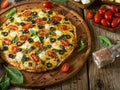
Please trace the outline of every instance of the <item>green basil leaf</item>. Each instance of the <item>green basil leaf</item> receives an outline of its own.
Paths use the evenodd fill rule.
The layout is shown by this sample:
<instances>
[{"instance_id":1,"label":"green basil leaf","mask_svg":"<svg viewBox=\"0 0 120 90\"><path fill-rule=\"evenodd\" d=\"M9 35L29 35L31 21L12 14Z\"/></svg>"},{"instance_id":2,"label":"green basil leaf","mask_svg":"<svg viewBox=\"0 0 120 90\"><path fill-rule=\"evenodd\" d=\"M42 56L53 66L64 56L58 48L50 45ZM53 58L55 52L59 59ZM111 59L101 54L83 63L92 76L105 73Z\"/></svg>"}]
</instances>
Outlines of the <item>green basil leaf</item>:
<instances>
[{"instance_id":1,"label":"green basil leaf","mask_svg":"<svg viewBox=\"0 0 120 90\"><path fill-rule=\"evenodd\" d=\"M53 2L64 3L68 1L69 0L52 0Z\"/></svg>"},{"instance_id":2,"label":"green basil leaf","mask_svg":"<svg viewBox=\"0 0 120 90\"><path fill-rule=\"evenodd\" d=\"M31 29L30 28L30 33L31 35L36 36L37 32Z\"/></svg>"},{"instance_id":3,"label":"green basil leaf","mask_svg":"<svg viewBox=\"0 0 120 90\"><path fill-rule=\"evenodd\" d=\"M99 43L103 46L106 47L111 47L112 45L111 41L106 37L104 36L98 36Z\"/></svg>"},{"instance_id":4,"label":"green basil leaf","mask_svg":"<svg viewBox=\"0 0 120 90\"><path fill-rule=\"evenodd\" d=\"M12 40L12 43L16 43L18 40L17 34Z\"/></svg>"},{"instance_id":5,"label":"green basil leaf","mask_svg":"<svg viewBox=\"0 0 120 90\"><path fill-rule=\"evenodd\" d=\"M6 76L8 75L6 73L4 76L0 78L0 86L2 90L7 90L10 85L10 78Z\"/></svg>"},{"instance_id":6,"label":"green basil leaf","mask_svg":"<svg viewBox=\"0 0 120 90\"><path fill-rule=\"evenodd\" d=\"M17 11L17 10L18 9L14 8L10 10L6 13L6 17L9 18L13 16Z\"/></svg>"},{"instance_id":7,"label":"green basil leaf","mask_svg":"<svg viewBox=\"0 0 120 90\"><path fill-rule=\"evenodd\" d=\"M82 51L85 47L86 47L85 42L83 38L81 38L79 46L81 47L78 49L78 52Z\"/></svg>"},{"instance_id":8,"label":"green basil leaf","mask_svg":"<svg viewBox=\"0 0 120 90\"><path fill-rule=\"evenodd\" d=\"M5 67L7 74L8 78L9 77L11 81L11 83L18 84L22 84L23 82L23 77L22 73L18 70L14 68Z\"/></svg>"},{"instance_id":9,"label":"green basil leaf","mask_svg":"<svg viewBox=\"0 0 120 90\"><path fill-rule=\"evenodd\" d=\"M39 37L40 42L43 43L44 43L44 37Z\"/></svg>"}]
</instances>

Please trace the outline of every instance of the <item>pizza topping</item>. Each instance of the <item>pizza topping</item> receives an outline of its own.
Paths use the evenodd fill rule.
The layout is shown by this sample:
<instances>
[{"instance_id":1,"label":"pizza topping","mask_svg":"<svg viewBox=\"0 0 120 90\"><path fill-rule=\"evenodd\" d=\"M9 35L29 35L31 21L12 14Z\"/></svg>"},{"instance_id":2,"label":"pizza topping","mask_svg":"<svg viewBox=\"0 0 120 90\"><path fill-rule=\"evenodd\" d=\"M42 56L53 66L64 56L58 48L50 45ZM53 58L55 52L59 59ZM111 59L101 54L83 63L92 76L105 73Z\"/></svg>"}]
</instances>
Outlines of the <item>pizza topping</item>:
<instances>
[{"instance_id":1,"label":"pizza topping","mask_svg":"<svg viewBox=\"0 0 120 90\"><path fill-rule=\"evenodd\" d=\"M33 16L37 16L38 13L35 11L33 11L32 14Z\"/></svg>"},{"instance_id":2,"label":"pizza topping","mask_svg":"<svg viewBox=\"0 0 120 90\"><path fill-rule=\"evenodd\" d=\"M47 32L44 30L39 30L38 33L40 36L46 36Z\"/></svg>"},{"instance_id":3,"label":"pizza topping","mask_svg":"<svg viewBox=\"0 0 120 90\"><path fill-rule=\"evenodd\" d=\"M32 63L30 61L28 64L29 67L32 67Z\"/></svg>"},{"instance_id":4,"label":"pizza topping","mask_svg":"<svg viewBox=\"0 0 120 90\"><path fill-rule=\"evenodd\" d=\"M43 51L40 49L39 49L35 51L35 54L39 54Z\"/></svg>"},{"instance_id":5,"label":"pizza topping","mask_svg":"<svg viewBox=\"0 0 120 90\"><path fill-rule=\"evenodd\" d=\"M45 17L42 18L43 21L47 21L47 18Z\"/></svg>"},{"instance_id":6,"label":"pizza topping","mask_svg":"<svg viewBox=\"0 0 120 90\"><path fill-rule=\"evenodd\" d=\"M31 60L35 61L33 62L38 62L39 60L39 56L33 53L30 55Z\"/></svg>"},{"instance_id":7,"label":"pizza topping","mask_svg":"<svg viewBox=\"0 0 120 90\"><path fill-rule=\"evenodd\" d=\"M12 43L16 43L18 40L17 34L12 40Z\"/></svg>"},{"instance_id":8,"label":"pizza topping","mask_svg":"<svg viewBox=\"0 0 120 90\"><path fill-rule=\"evenodd\" d=\"M70 64L68 63L64 63L61 68L61 70L63 73L67 73L68 72L70 68Z\"/></svg>"},{"instance_id":9,"label":"pizza topping","mask_svg":"<svg viewBox=\"0 0 120 90\"><path fill-rule=\"evenodd\" d=\"M22 28L23 30L27 30L32 27L32 24L30 23L25 23L25 24Z\"/></svg>"},{"instance_id":10,"label":"pizza topping","mask_svg":"<svg viewBox=\"0 0 120 90\"><path fill-rule=\"evenodd\" d=\"M8 55L9 57L10 58L14 59L16 55L10 54Z\"/></svg>"},{"instance_id":11,"label":"pizza topping","mask_svg":"<svg viewBox=\"0 0 120 90\"><path fill-rule=\"evenodd\" d=\"M51 68L53 66L52 63L48 63L45 65L49 68Z\"/></svg>"},{"instance_id":12,"label":"pizza topping","mask_svg":"<svg viewBox=\"0 0 120 90\"><path fill-rule=\"evenodd\" d=\"M16 45L18 46L22 46L23 43L19 42L17 42Z\"/></svg>"},{"instance_id":13,"label":"pizza topping","mask_svg":"<svg viewBox=\"0 0 120 90\"><path fill-rule=\"evenodd\" d=\"M32 43L33 41L32 37L31 39L30 37L28 40L29 43Z\"/></svg>"},{"instance_id":14,"label":"pizza topping","mask_svg":"<svg viewBox=\"0 0 120 90\"><path fill-rule=\"evenodd\" d=\"M24 41L27 40L27 36L26 35L22 35L20 36L19 37L20 41Z\"/></svg>"},{"instance_id":15,"label":"pizza topping","mask_svg":"<svg viewBox=\"0 0 120 90\"><path fill-rule=\"evenodd\" d=\"M66 35L66 39L70 39L72 37L70 35Z\"/></svg>"},{"instance_id":16,"label":"pizza topping","mask_svg":"<svg viewBox=\"0 0 120 90\"><path fill-rule=\"evenodd\" d=\"M26 55L23 55L22 60L21 58L22 63L23 63L28 60L28 56L27 58Z\"/></svg>"},{"instance_id":17,"label":"pizza topping","mask_svg":"<svg viewBox=\"0 0 120 90\"><path fill-rule=\"evenodd\" d=\"M29 10L27 10L23 12L22 15L23 16L27 17L30 16L31 16L32 12Z\"/></svg>"},{"instance_id":18,"label":"pizza topping","mask_svg":"<svg viewBox=\"0 0 120 90\"><path fill-rule=\"evenodd\" d=\"M50 9L48 12L49 15L53 14L53 13Z\"/></svg>"},{"instance_id":19,"label":"pizza topping","mask_svg":"<svg viewBox=\"0 0 120 90\"><path fill-rule=\"evenodd\" d=\"M59 16L53 16L52 19L53 21L57 21L57 22L61 21L62 18Z\"/></svg>"},{"instance_id":20,"label":"pizza topping","mask_svg":"<svg viewBox=\"0 0 120 90\"><path fill-rule=\"evenodd\" d=\"M2 32L3 35L6 36L8 35L8 32Z\"/></svg>"},{"instance_id":21,"label":"pizza topping","mask_svg":"<svg viewBox=\"0 0 120 90\"><path fill-rule=\"evenodd\" d=\"M1 32L3 30L1 26L0 29Z\"/></svg>"},{"instance_id":22,"label":"pizza topping","mask_svg":"<svg viewBox=\"0 0 120 90\"><path fill-rule=\"evenodd\" d=\"M52 43L56 41L56 39L54 38L50 38L50 42Z\"/></svg>"},{"instance_id":23,"label":"pizza topping","mask_svg":"<svg viewBox=\"0 0 120 90\"><path fill-rule=\"evenodd\" d=\"M59 50L59 54L63 55L65 52L64 50Z\"/></svg>"},{"instance_id":24,"label":"pizza topping","mask_svg":"<svg viewBox=\"0 0 120 90\"><path fill-rule=\"evenodd\" d=\"M22 50L22 48L18 48L18 52L21 52Z\"/></svg>"},{"instance_id":25,"label":"pizza topping","mask_svg":"<svg viewBox=\"0 0 120 90\"><path fill-rule=\"evenodd\" d=\"M10 45L12 43L10 39L6 38L5 37L3 41L6 45Z\"/></svg>"},{"instance_id":26,"label":"pizza topping","mask_svg":"<svg viewBox=\"0 0 120 90\"><path fill-rule=\"evenodd\" d=\"M61 44L65 46L69 46L69 42L65 39L61 39L63 40L60 40Z\"/></svg>"},{"instance_id":27,"label":"pizza topping","mask_svg":"<svg viewBox=\"0 0 120 90\"><path fill-rule=\"evenodd\" d=\"M10 25L7 27L11 30L18 30L18 27L15 25Z\"/></svg>"},{"instance_id":28,"label":"pizza topping","mask_svg":"<svg viewBox=\"0 0 120 90\"><path fill-rule=\"evenodd\" d=\"M18 50L18 46L12 46L11 50L12 54L16 54Z\"/></svg>"},{"instance_id":29,"label":"pizza topping","mask_svg":"<svg viewBox=\"0 0 120 90\"><path fill-rule=\"evenodd\" d=\"M59 29L62 30L66 30L71 29L66 25L59 25Z\"/></svg>"},{"instance_id":30,"label":"pizza topping","mask_svg":"<svg viewBox=\"0 0 120 90\"><path fill-rule=\"evenodd\" d=\"M46 21L44 21L40 18L37 18L36 21L37 24L40 25L45 25L46 23Z\"/></svg>"},{"instance_id":31,"label":"pizza topping","mask_svg":"<svg viewBox=\"0 0 120 90\"><path fill-rule=\"evenodd\" d=\"M42 48L42 44L38 41L36 41L35 43L34 41L34 46L37 47Z\"/></svg>"},{"instance_id":32,"label":"pizza topping","mask_svg":"<svg viewBox=\"0 0 120 90\"><path fill-rule=\"evenodd\" d=\"M21 22L20 25L23 26L26 24L23 22Z\"/></svg>"},{"instance_id":33,"label":"pizza topping","mask_svg":"<svg viewBox=\"0 0 120 90\"><path fill-rule=\"evenodd\" d=\"M45 27L41 25L38 25L39 30L40 29L43 29Z\"/></svg>"},{"instance_id":34,"label":"pizza topping","mask_svg":"<svg viewBox=\"0 0 120 90\"><path fill-rule=\"evenodd\" d=\"M32 46L31 47L24 50L23 53L26 54L27 54L34 50L35 48L36 47Z\"/></svg>"},{"instance_id":35,"label":"pizza topping","mask_svg":"<svg viewBox=\"0 0 120 90\"><path fill-rule=\"evenodd\" d=\"M57 56L57 54L55 52L51 51L47 51L47 55L53 58L56 58Z\"/></svg>"},{"instance_id":36,"label":"pizza topping","mask_svg":"<svg viewBox=\"0 0 120 90\"><path fill-rule=\"evenodd\" d=\"M57 29L54 27L50 27L50 31L53 31Z\"/></svg>"},{"instance_id":37,"label":"pizza topping","mask_svg":"<svg viewBox=\"0 0 120 90\"><path fill-rule=\"evenodd\" d=\"M9 20L12 22L14 19L14 17L10 17Z\"/></svg>"},{"instance_id":38,"label":"pizza topping","mask_svg":"<svg viewBox=\"0 0 120 90\"><path fill-rule=\"evenodd\" d=\"M7 46L3 46L2 51L7 51L8 49L8 47Z\"/></svg>"}]
</instances>

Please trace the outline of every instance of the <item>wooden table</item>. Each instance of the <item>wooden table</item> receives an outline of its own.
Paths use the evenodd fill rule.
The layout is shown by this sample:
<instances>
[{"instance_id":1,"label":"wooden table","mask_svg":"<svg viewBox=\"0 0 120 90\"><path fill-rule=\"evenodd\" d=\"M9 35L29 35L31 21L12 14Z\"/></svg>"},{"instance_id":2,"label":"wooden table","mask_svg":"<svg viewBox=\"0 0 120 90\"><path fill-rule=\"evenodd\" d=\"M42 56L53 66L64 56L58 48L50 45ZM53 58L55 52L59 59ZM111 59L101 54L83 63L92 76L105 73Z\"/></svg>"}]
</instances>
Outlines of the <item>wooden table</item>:
<instances>
[{"instance_id":1,"label":"wooden table","mask_svg":"<svg viewBox=\"0 0 120 90\"><path fill-rule=\"evenodd\" d=\"M37 88L27 89L15 87L11 87L10 90L120 90L120 85L119 87L120 80L120 76L119 78L120 72L120 58L117 58L115 62L109 65L108 65L102 69L98 69L96 65L94 63L92 57L92 55L91 54L86 63L83 67L79 72L79 73L72 78L64 82L50 87L42 88ZM92 38L92 52L100 49L101 48L103 47L98 44L97 36L101 35L104 36L105 36L111 39L113 43L120 43L120 30L116 33L112 33L102 29L93 25L90 20L86 19L85 14L85 9L83 10L77 7L69 2L65 4L71 8L78 12L84 19L86 22L90 30ZM98 0L91 7L87 8L93 10L98 9L100 4ZM8 0L14 4L14 0Z\"/></svg>"}]
</instances>

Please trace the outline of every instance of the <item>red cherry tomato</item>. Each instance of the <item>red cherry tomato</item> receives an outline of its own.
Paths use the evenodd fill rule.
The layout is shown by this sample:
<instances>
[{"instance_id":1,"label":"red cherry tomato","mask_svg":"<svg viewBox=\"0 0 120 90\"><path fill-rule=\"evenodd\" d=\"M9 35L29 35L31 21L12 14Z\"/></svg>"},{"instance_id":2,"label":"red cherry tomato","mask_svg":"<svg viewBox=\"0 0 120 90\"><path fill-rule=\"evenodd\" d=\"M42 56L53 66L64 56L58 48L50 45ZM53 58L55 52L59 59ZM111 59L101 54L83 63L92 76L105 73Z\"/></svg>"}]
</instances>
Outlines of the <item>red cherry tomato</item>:
<instances>
[{"instance_id":1,"label":"red cherry tomato","mask_svg":"<svg viewBox=\"0 0 120 90\"><path fill-rule=\"evenodd\" d=\"M106 19L102 19L101 22L102 25L107 27L110 26L110 22Z\"/></svg>"},{"instance_id":2,"label":"red cherry tomato","mask_svg":"<svg viewBox=\"0 0 120 90\"><path fill-rule=\"evenodd\" d=\"M105 6L101 7L98 11L100 14L104 14L106 11L107 10Z\"/></svg>"},{"instance_id":3,"label":"red cherry tomato","mask_svg":"<svg viewBox=\"0 0 120 90\"><path fill-rule=\"evenodd\" d=\"M22 27L23 30L27 30L32 27L32 24L31 23L27 23L23 26Z\"/></svg>"},{"instance_id":4,"label":"red cherry tomato","mask_svg":"<svg viewBox=\"0 0 120 90\"><path fill-rule=\"evenodd\" d=\"M61 17L56 15L57 16L53 16L52 19L54 21L61 21L62 18Z\"/></svg>"},{"instance_id":5,"label":"red cherry tomato","mask_svg":"<svg viewBox=\"0 0 120 90\"><path fill-rule=\"evenodd\" d=\"M39 60L39 56L33 53L30 55L31 60L35 61L33 62L38 62Z\"/></svg>"},{"instance_id":6,"label":"red cherry tomato","mask_svg":"<svg viewBox=\"0 0 120 90\"><path fill-rule=\"evenodd\" d=\"M62 66L61 70L63 73L67 73L68 72L70 68L70 64L68 63L64 63Z\"/></svg>"},{"instance_id":7,"label":"red cherry tomato","mask_svg":"<svg viewBox=\"0 0 120 90\"><path fill-rule=\"evenodd\" d=\"M47 1L42 4L43 8L48 8L46 9L51 8L52 8L53 3L49 1Z\"/></svg>"},{"instance_id":8,"label":"red cherry tomato","mask_svg":"<svg viewBox=\"0 0 120 90\"><path fill-rule=\"evenodd\" d=\"M110 20L112 17L112 13L109 9L107 12L106 11L104 15L105 19Z\"/></svg>"},{"instance_id":9,"label":"red cherry tomato","mask_svg":"<svg viewBox=\"0 0 120 90\"><path fill-rule=\"evenodd\" d=\"M69 42L65 39L61 39L63 40L60 40L61 44L65 46L69 46Z\"/></svg>"},{"instance_id":10,"label":"red cherry tomato","mask_svg":"<svg viewBox=\"0 0 120 90\"><path fill-rule=\"evenodd\" d=\"M95 23L99 23L101 20L101 15L97 12L94 17L94 21Z\"/></svg>"},{"instance_id":11,"label":"red cherry tomato","mask_svg":"<svg viewBox=\"0 0 120 90\"><path fill-rule=\"evenodd\" d=\"M120 17L120 12L114 14L116 17Z\"/></svg>"},{"instance_id":12,"label":"red cherry tomato","mask_svg":"<svg viewBox=\"0 0 120 90\"><path fill-rule=\"evenodd\" d=\"M18 30L18 26L14 25L10 25L7 27L11 30Z\"/></svg>"},{"instance_id":13,"label":"red cherry tomato","mask_svg":"<svg viewBox=\"0 0 120 90\"><path fill-rule=\"evenodd\" d=\"M47 55L53 58L56 58L57 56L57 54L55 52L51 51L47 51Z\"/></svg>"},{"instance_id":14,"label":"red cherry tomato","mask_svg":"<svg viewBox=\"0 0 120 90\"><path fill-rule=\"evenodd\" d=\"M31 16L32 12L29 10L27 10L23 12L22 15L22 16L26 17Z\"/></svg>"},{"instance_id":15,"label":"red cherry tomato","mask_svg":"<svg viewBox=\"0 0 120 90\"><path fill-rule=\"evenodd\" d=\"M12 46L11 50L12 52L12 54L16 54L18 50L18 46Z\"/></svg>"},{"instance_id":16,"label":"red cherry tomato","mask_svg":"<svg viewBox=\"0 0 120 90\"><path fill-rule=\"evenodd\" d=\"M117 13L118 12L118 8L117 7L113 5L113 6L110 7L110 9L113 13Z\"/></svg>"},{"instance_id":17,"label":"red cherry tomato","mask_svg":"<svg viewBox=\"0 0 120 90\"><path fill-rule=\"evenodd\" d=\"M93 17L93 12L91 10L87 10L86 12L86 16L88 19L92 19Z\"/></svg>"},{"instance_id":18,"label":"red cherry tomato","mask_svg":"<svg viewBox=\"0 0 120 90\"><path fill-rule=\"evenodd\" d=\"M36 41L35 43L34 41L34 46L40 48L42 48L42 44L38 41Z\"/></svg>"},{"instance_id":19,"label":"red cherry tomato","mask_svg":"<svg viewBox=\"0 0 120 90\"><path fill-rule=\"evenodd\" d=\"M10 45L12 43L10 39L6 38L5 37L3 42L7 45Z\"/></svg>"},{"instance_id":20,"label":"red cherry tomato","mask_svg":"<svg viewBox=\"0 0 120 90\"><path fill-rule=\"evenodd\" d=\"M113 28L117 27L120 22L120 18L116 18L112 21L111 25Z\"/></svg>"},{"instance_id":21,"label":"red cherry tomato","mask_svg":"<svg viewBox=\"0 0 120 90\"><path fill-rule=\"evenodd\" d=\"M26 35L22 35L18 38L22 41L23 41L27 40L27 36Z\"/></svg>"},{"instance_id":22,"label":"red cherry tomato","mask_svg":"<svg viewBox=\"0 0 120 90\"><path fill-rule=\"evenodd\" d=\"M70 29L69 26L65 25L60 25L57 27L61 30L66 30Z\"/></svg>"},{"instance_id":23,"label":"red cherry tomato","mask_svg":"<svg viewBox=\"0 0 120 90\"><path fill-rule=\"evenodd\" d=\"M2 9L6 8L9 4L8 0L3 0L2 4L1 2L1 7Z\"/></svg>"}]
</instances>

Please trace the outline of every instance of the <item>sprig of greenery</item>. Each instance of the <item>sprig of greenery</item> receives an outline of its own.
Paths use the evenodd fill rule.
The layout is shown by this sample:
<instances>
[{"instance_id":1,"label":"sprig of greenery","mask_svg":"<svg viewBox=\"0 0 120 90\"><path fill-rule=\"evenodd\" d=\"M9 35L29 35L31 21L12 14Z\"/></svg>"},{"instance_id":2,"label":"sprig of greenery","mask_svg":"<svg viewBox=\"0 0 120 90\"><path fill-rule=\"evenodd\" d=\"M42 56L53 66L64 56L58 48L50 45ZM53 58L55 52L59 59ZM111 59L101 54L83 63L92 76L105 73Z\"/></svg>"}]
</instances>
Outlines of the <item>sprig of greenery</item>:
<instances>
[{"instance_id":1,"label":"sprig of greenery","mask_svg":"<svg viewBox=\"0 0 120 90\"><path fill-rule=\"evenodd\" d=\"M68 1L69 0L51 0L54 2L60 3L64 3Z\"/></svg>"},{"instance_id":2,"label":"sprig of greenery","mask_svg":"<svg viewBox=\"0 0 120 90\"><path fill-rule=\"evenodd\" d=\"M15 8L13 8L6 13L6 17L9 18L13 16L17 11L17 9Z\"/></svg>"},{"instance_id":3,"label":"sprig of greenery","mask_svg":"<svg viewBox=\"0 0 120 90\"><path fill-rule=\"evenodd\" d=\"M86 46L85 43L85 41L82 37L79 44L79 47L78 52L82 51Z\"/></svg>"},{"instance_id":4,"label":"sprig of greenery","mask_svg":"<svg viewBox=\"0 0 120 90\"><path fill-rule=\"evenodd\" d=\"M103 46L106 47L111 47L112 45L111 41L106 37L104 36L98 36L99 43Z\"/></svg>"}]
</instances>

